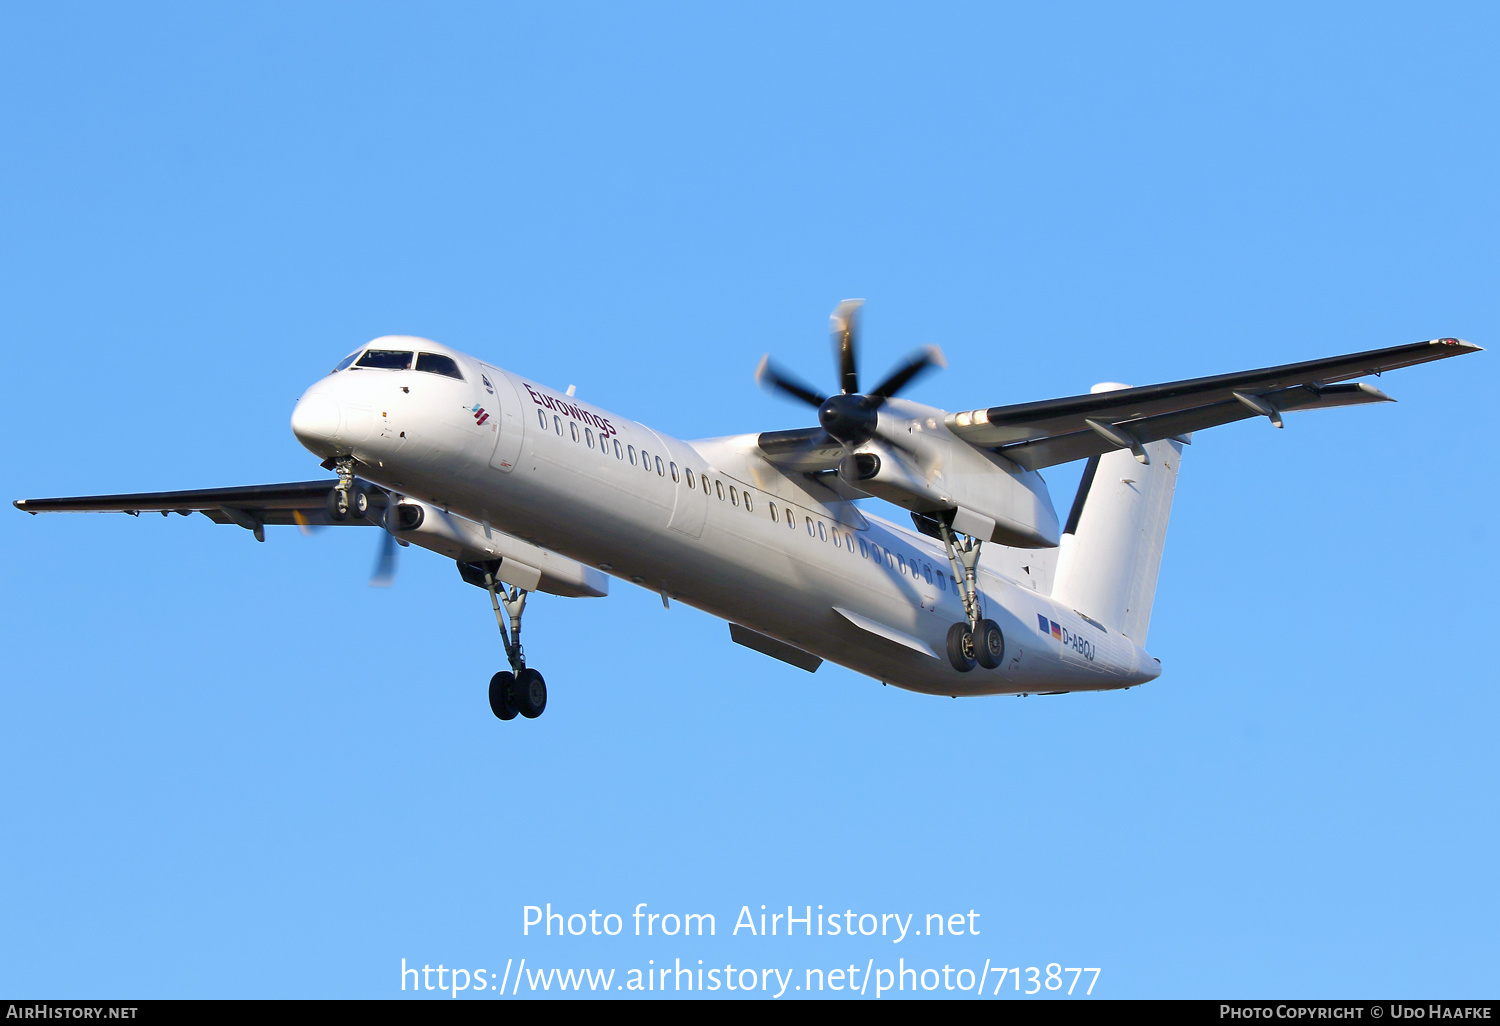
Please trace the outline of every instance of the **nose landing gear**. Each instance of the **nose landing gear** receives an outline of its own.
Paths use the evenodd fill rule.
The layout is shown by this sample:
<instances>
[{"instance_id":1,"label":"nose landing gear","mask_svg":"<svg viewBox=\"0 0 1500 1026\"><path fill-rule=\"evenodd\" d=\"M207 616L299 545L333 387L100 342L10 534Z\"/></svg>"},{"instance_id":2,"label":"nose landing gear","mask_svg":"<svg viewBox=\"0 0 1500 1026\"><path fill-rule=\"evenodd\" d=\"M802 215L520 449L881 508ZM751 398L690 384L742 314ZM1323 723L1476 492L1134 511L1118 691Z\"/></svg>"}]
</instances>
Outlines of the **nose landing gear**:
<instances>
[{"instance_id":1,"label":"nose landing gear","mask_svg":"<svg viewBox=\"0 0 1500 1026\"><path fill-rule=\"evenodd\" d=\"M350 517L364 520L370 508L370 495L354 479L354 459L346 455L336 459L333 465L338 475L338 482L329 492L326 499L326 510L331 521L341 522Z\"/></svg>"},{"instance_id":2,"label":"nose landing gear","mask_svg":"<svg viewBox=\"0 0 1500 1026\"><path fill-rule=\"evenodd\" d=\"M547 705L547 691L544 679L538 671L526 666L524 652L520 642L521 620L528 595L528 591L515 587L508 588L502 583L497 583L493 573L497 567L485 566L483 578L502 637L511 670L498 672L490 680L488 697L492 713L501 720L511 720L518 714L531 720L541 715Z\"/></svg>"}]
</instances>

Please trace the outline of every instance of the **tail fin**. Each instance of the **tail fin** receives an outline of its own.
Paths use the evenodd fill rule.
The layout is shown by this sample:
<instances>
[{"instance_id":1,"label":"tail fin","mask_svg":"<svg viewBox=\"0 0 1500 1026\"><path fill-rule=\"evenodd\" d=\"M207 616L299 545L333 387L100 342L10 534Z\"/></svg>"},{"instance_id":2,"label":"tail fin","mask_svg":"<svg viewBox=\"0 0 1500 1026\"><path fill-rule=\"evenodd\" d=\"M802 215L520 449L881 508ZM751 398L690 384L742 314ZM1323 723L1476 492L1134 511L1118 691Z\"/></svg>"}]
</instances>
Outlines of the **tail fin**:
<instances>
[{"instance_id":1,"label":"tail fin","mask_svg":"<svg viewBox=\"0 0 1500 1026\"><path fill-rule=\"evenodd\" d=\"M1144 648L1183 444L1175 439L1152 442L1143 447L1151 463L1142 466L1129 450L1120 449L1089 460L1060 542L1053 594L1056 600L1099 620Z\"/></svg>"}]
</instances>

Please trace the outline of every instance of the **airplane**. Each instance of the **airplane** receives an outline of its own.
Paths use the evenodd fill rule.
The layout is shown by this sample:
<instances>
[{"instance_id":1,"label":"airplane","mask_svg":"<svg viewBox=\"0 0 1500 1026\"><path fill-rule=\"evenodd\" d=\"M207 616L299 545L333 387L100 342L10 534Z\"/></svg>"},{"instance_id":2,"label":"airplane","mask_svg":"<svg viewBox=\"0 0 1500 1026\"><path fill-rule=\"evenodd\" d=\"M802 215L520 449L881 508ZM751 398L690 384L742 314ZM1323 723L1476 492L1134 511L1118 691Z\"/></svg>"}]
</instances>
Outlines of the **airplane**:
<instances>
[{"instance_id":1,"label":"airplane","mask_svg":"<svg viewBox=\"0 0 1500 1026\"><path fill-rule=\"evenodd\" d=\"M520 628L529 593L603 598L614 576L727 620L732 641L807 672L829 661L902 689L942 696L1057 694L1130 688L1158 678L1162 665L1145 647L1176 477L1192 432L1258 416L1280 429L1291 412L1393 401L1383 391L1356 378L1482 350L1451 337L1267 368L1136 387L1103 382L1084 395L953 412L899 398L905 386L946 361L936 346L917 351L871 389L861 390L857 356L862 300L847 300L830 319L839 391L824 395L763 358L755 374L759 384L817 409L816 426L686 442L438 342L390 334L357 348L308 389L291 412L292 433L337 479L181 491L16 500L24 512L89 511L196 513L264 538L266 525L379 527L383 533L375 583L388 583L397 546L418 545L455 561L462 580L487 592L509 666L490 677L487 700L498 719L536 718L548 705L545 679L526 659ZM1040 470L1087 460L1069 515L1060 521ZM883 519L858 504L873 496L907 510L911 527Z\"/></svg>"}]
</instances>

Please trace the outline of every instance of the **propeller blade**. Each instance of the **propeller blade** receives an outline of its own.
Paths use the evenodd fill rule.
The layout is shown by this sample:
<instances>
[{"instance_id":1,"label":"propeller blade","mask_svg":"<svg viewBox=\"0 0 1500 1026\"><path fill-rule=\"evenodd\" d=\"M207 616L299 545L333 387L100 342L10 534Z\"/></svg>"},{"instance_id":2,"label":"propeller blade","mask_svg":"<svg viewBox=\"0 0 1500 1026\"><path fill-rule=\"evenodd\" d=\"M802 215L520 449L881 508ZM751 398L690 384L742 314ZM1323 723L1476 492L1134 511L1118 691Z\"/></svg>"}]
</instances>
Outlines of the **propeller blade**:
<instances>
[{"instance_id":1,"label":"propeller blade","mask_svg":"<svg viewBox=\"0 0 1500 1026\"><path fill-rule=\"evenodd\" d=\"M767 354L762 359L755 373L755 380L763 387L780 390L815 407L821 407L826 400L824 396L772 365Z\"/></svg>"},{"instance_id":2,"label":"propeller blade","mask_svg":"<svg viewBox=\"0 0 1500 1026\"><path fill-rule=\"evenodd\" d=\"M831 317L831 331L837 359L841 390L845 394L858 394L857 351L860 309L865 301L861 299L851 299L841 302Z\"/></svg>"},{"instance_id":3,"label":"propeller blade","mask_svg":"<svg viewBox=\"0 0 1500 1026\"><path fill-rule=\"evenodd\" d=\"M292 509L292 515L293 519L300 531L304 536L311 536L322 528L323 525L313 524L300 510Z\"/></svg>"},{"instance_id":4,"label":"propeller blade","mask_svg":"<svg viewBox=\"0 0 1500 1026\"><path fill-rule=\"evenodd\" d=\"M392 583L394 578L396 559L397 539L388 530L382 530L376 565L369 583L371 587L389 587Z\"/></svg>"},{"instance_id":5,"label":"propeller blade","mask_svg":"<svg viewBox=\"0 0 1500 1026\"><path fill-rule=\"evenodd\" d=\"M906 363L893 372L868 395L880 399L892 397L909 384L917 377L932 367L946 368L946 361L939 347L931 344L910 357Z\"/></svg>"}]
</instances>

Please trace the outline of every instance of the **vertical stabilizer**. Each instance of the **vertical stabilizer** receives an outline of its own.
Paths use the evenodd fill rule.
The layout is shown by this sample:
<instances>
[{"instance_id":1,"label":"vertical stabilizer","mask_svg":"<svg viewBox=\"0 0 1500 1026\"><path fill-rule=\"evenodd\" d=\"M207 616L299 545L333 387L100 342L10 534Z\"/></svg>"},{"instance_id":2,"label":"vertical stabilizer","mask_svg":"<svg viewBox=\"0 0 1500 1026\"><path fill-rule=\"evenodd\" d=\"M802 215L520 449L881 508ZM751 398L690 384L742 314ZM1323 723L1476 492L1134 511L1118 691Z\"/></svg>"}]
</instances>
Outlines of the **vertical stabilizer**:
<instances>
[{"instance_id":1,"label":"vertical stabilizer","mask_svg":"<svg viewBox=\"0 0 1500 1026\"><path fill-rule=\"evenodd\" d=\"M1176 440L1161 440L1143 446L1150 463L1144 466L1125 448L1090 458L1060 542L1053 594L1058 601L1100 621L1144 648L1183 444Z\"/></svg>"}]
</instances>

